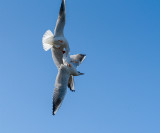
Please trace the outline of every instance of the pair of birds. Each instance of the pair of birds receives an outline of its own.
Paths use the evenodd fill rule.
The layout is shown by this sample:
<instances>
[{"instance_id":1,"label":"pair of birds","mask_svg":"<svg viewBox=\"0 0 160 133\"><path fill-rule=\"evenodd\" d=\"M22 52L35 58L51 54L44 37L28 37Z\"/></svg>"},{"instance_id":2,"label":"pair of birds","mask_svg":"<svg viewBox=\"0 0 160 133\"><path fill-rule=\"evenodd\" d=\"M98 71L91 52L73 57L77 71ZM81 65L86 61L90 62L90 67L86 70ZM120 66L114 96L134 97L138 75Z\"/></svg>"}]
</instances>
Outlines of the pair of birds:
<instances>
[{"instance_id":1,"label":"pair of birds","mask_svg":"<svg viewBox=\"0 0 160 133\"><path fill-rule=\"evenodd\" d=\"M42 40L43 46L43 50L48 51L50 48L52 52L52 57L58 69L58 73L56 78L54 91L53 98L53 115L55 115L59 108L63 100L67 90L67 86L69 87L71 91L75 91L74 82L74 76L84 75L75 69L82 63L86 56L85 54L70 55L69 53L70 51L69 45L65 37L64 36L64 32L63 34L65 23L66 18L65 15L65 0L62 0L61 7L60 6L59 16L56 25L55 29L54 34L49 30L44 33Z\"/></svg>"}]
</instances>

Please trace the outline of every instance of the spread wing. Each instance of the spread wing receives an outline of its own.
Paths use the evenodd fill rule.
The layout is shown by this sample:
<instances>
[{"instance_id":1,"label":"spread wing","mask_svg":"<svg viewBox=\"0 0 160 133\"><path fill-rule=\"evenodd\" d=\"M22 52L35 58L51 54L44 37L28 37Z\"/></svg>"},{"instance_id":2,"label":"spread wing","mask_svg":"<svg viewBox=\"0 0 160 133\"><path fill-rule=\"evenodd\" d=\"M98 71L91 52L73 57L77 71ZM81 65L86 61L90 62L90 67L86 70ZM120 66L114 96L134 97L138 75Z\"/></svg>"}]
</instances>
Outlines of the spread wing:
<instances>
[{"instance_id":1,"label":"spread wing","mask_svg":"<svg viewBox=\"0 0 160 133\"><path fill-rule=\"evenodd\" d=\"M85 54L79 54L75 55L71 55L70 58L72 63L76 68L82 63L86 56ZM71 75L68 82L68 87L69 87L71 91L75 91L74 77L74 76Z\"/></svg>"},{"instance_id":2,"label":"spread wing","mask_svg":"<svg viewBox=\"0 0 160 133\"><path fill-rule=\"evenodd\" d=\"M78 54L76 55L72 55L70 56L72 64L76 67L77 67L82 63L86 56L85 54Z\"/></svg>"},{"instance_id":3,"label":"spread wing","mask_svg":"<svg viewBox=\"0 0 160 133\"><path fill-rule=\"evenodd\" d=\"M61 65L61 67L59 69L56 79L54 92L53 97L53 114L54 116L60 107L65 96L67 89L68 82L70 74L69 73L67 69L67 66Z\"/></svg>"},{"instance_id":4,"label":"spread wing","mask_svg":"<svg viewBox=\"0 0 160 133\"><path fill-rule=\"evenodd\" d=\"M56 24L55 31L54 35L57 36L63 36L63 32L65 24L65 0L62 0L61 7L60 6L59 16Z\"/></svg>"},{"instance_id":5,"label":"spread wing","mask_svg":"<svg viewBox=\"0 0 160 133\"><path fill-rule=\"evenodd\" d=\"M57 67L58 68L60 68L61 64L63 64L63 59L62 61L63 55L63 53L61 49L53 48L54 47L51 48L52 56L53 60Z\"/></svg>"},{"instance_id":6,"label":"spread wing","mask_svg":"<svg viewBox=\"0 0 160 133\"><path fill-rule=\"evenodd\" d=\"M68 83L68 89L69 87L71 91L74 92L75 90L74 77L75 76L70 75Z\"/></svg>"}]
</instances>

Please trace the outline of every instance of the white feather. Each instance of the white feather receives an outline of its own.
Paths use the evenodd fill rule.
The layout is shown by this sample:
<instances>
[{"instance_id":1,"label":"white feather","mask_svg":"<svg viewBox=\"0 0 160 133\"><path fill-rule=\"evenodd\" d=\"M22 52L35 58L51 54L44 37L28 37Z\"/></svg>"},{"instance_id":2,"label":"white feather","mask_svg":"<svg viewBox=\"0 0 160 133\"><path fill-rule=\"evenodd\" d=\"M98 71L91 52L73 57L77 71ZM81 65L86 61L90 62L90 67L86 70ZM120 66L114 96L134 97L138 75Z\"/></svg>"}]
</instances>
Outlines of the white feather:
<instances>
[{"instance_id":1,"label":"white feather","mask_svg":"<svg viewBox=\"0 0 160 133\"><path fill-rule=\"evenodd\" d=\"M49 30L47 30L43 36L42 41L43 45L43 49L46 51L47 51L52 47L51 43L53 39L52 40L53 37L53 33Z\"/></svg>"}]
</instances>

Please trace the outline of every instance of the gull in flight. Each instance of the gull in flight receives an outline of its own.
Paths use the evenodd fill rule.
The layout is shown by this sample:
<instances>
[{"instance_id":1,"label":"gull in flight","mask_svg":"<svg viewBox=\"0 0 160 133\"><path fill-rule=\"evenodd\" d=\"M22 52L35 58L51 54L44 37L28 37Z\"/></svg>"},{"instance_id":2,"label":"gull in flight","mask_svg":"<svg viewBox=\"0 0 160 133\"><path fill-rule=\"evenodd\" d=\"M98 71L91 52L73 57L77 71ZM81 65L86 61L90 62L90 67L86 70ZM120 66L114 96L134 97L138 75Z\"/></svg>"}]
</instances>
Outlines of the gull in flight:
<instances>
[{"instance_id":1,"label":"gull in flight","mask_svg":"<svg viewBox=\"0 0 160 133\"><path fill-rule=\"evenodd\" d=\"M65 54L63 56L63 64L61 64L60 68L59 68L55 83L55 87L53 97L53 115L55 115L59 108L63 100L67 90L68 80L69 82L70 75L76 76L83 75L83 73L80 73L80 72L76 70L76 67L78 63L76 64L72 62L71 63L71 58Z\"/></svg>"},{"instance_id":2,"label":"gull in flight","mask_svg":"<svg viewBox=\"0 0 160 133\"><path fill-rule=\"evenodd\" d=\"M54 34L50 31L52 30L47 30L43 36L42 40L43 48L46 52L47 51L51 49L52 55L54 62L58 69L58 72L55 83L55 87L53 97L53 115L55 115L55 114L59 108L63 100L68 86L68 89L69 87L71 91L75 91L74 79L74 75L75 76L83 75L83 73L78 72L76 69L83 61L84 60L86 56L85 54L81 54L71 55L69 54L70 50L69 44L67 40L64 36L64 28L66 19L65 4L65 0L62 0L62 1L57 22L55 27Z\"/></svg>"},{"instance_id":3,"label":"gull in flight","mask_svg":"<svg viewBox=\"0 0 160 133\"><path fill-rule=\"evenodd\" d=\"M64 48L67 55L70 51L69 45L68 42L64 36L64 29L66 17L65 12L65 0L62 0L61 6L60 9L58 18L55 29L54 34L49 30L47 30L43 36L42 41L43 45L43 49L46 51L48 51L50 48L52 52L52 57L58 69L59 69L61 64L63 64L63 59L62 61L64 50ZM85 58L87 56L83 54L78 54L76 55L72 55L69 57L73 60L71 61L77 63L80 65ZM68 82L68 87L69 87L71 91L75 91L74 82L74 77L71 75Z\"/></svg>"},{"instance_id":4,"label":"gull in flight","mask_svg":"<svg viewBox=\"0 0 160 133\"><path fill-rule=\"evenodd\" d=\"M48 51L51 47L54 54L59 54L59 56L61 57L57 58L58 55L52 55L57 57L53 59L56 61L54 62L58 65L59 67L61 63L62 65L62 62L59 61L59 58L62 58L63 51L64 47L66 50L66 54L68 54L70 50L68 42L64 36L64 35L63 31L64 33L65 19L66 19L65 16L65 0L62 0L61 6L60 8L59 15L56 25L54 32L54 36L53 33L49 30L47 30L43 36L42 41L44 50L47 51ZM60 63L60 64L57 64L58 63L61 62ZM58 59L58 62L57 61Z\"/></svg>"}]
</instances>

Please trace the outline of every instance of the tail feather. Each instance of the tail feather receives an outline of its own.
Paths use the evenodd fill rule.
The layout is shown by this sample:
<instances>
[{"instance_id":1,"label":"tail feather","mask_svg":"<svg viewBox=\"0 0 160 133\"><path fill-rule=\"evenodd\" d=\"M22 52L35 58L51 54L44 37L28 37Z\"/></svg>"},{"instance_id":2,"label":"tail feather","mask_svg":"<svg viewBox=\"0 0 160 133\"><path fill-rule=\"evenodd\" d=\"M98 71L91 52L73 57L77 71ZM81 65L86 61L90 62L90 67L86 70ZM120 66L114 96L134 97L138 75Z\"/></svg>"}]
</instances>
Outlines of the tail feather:
<instances>
[{"instance_id":1,"label":"tail feather","mask_svg":"<svg viewBox=\"0 0 160 133\"><path fill-rule=\"evenodd\" d=\"M53 33L49 30L47 30L43 36L42 40L43 48L46 52L47 51L52 47L51 43L52 41Z\"/></svg>"}]
</instances>

